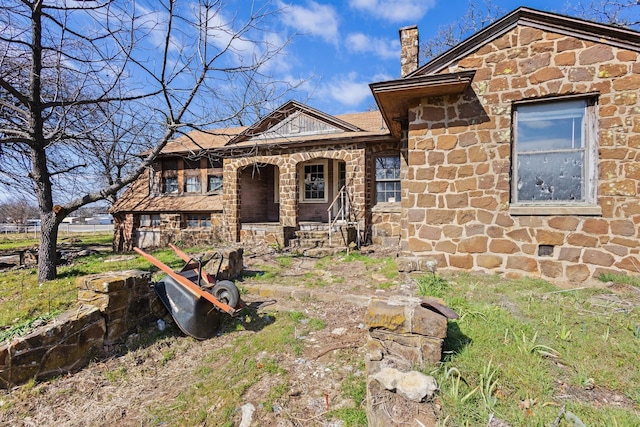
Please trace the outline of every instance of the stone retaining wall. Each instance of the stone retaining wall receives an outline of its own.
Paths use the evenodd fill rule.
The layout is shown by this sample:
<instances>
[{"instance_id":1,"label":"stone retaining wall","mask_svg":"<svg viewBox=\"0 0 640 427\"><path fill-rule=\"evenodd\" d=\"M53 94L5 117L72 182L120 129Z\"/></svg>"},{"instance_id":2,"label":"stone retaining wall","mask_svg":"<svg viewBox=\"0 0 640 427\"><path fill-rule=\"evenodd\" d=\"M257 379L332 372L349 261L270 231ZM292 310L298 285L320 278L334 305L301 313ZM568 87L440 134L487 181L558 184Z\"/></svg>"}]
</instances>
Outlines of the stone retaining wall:
<instances>
[{"instance_id":1,"label":"stone retaining wall","mask_svg":"<svg viewBox=\"0 0 640 427\"><path fill-rule=\"evenodd\" d=\"M62 314L56 318L26 335L0 345L0 388L8 388L22 384L32 379L41 380L55 376L76 371L87 365L93 358L99 356L125 341L126 337L154 319L165 315L166 311L149 285L150 275L146 272L133 270L123 272L94 275L78 279L77 284L79 291L78 306Z\"/></svg>"}]
</instances>

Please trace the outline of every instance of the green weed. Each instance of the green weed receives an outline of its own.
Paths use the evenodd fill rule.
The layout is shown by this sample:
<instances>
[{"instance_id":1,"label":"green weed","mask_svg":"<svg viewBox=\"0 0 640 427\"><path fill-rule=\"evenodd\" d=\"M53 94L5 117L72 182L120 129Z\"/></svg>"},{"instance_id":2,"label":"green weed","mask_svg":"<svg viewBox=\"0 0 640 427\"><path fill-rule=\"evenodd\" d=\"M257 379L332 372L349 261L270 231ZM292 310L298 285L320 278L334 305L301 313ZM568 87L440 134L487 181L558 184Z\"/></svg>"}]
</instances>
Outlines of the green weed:
<instances>
[{"instance_id":1,"label":"green weed","mask_svg":"<svg viewBox=\"0 0 640 427\"><path fill-rule=\"evenodd\" d=\"M366 382L365 377L349 374L343 382L341 388L343 397L347 398L353 401L353 406L339 409L330 412L330 416L343 422L345 426L354 427L367 426L367 421L366 412L364 403L366 398Z\"/></svg>"},{"instance_id":2,"label":"green weed","mask_svg":"<svg viewBox=\"0 0 640 427\"><path fill-rule=\"evenodd\" d=\"M416 279L417 283L418 290L418 294L422 296L426 296L443 297L449 288L449 283L447 280L436 274L431 273L420 276Z\"/></svg>"},{"instance_id":3,"label":"green weed","mask_svg":"<svg viewBox=\"0 0 640 427\"><path fill-rule=\"evenodd\" d=\"M631 285L633 286L640 287L640 277L628 275L611 273L602 273L597 279L603 282L611 282Z\"/></svg>"},{"instance_id":4,"label":"green weed","mask_svg":"<svg viewBox=\"0 0 640 427\"><path fill-rule=\"evenodd\" d=\"M538 354L542 356L555 358L559 357L559 353L554 349L546 345L541 344L537 343L538 333L537 330L531 338L527 337L524 332L519 336L513 333L514 338L517 342L517 346L518 350L522 353L527 353Z\"/></svg>"},{"instance_id":5,"label":"green weed","mask_svg":"<svg viewBox=\"0 0 640 427\"><path fill-rule=\"evenodd\" d=\"M497 398L495 395L497 384L497 379L495 378L496 370L492 369L492 360L489 360L488 364L485 366L481 376L480 377L480 382L479 389L482 396L485 407L487 410L492 411L497 402Z\"/></svg>"}]
</instances>

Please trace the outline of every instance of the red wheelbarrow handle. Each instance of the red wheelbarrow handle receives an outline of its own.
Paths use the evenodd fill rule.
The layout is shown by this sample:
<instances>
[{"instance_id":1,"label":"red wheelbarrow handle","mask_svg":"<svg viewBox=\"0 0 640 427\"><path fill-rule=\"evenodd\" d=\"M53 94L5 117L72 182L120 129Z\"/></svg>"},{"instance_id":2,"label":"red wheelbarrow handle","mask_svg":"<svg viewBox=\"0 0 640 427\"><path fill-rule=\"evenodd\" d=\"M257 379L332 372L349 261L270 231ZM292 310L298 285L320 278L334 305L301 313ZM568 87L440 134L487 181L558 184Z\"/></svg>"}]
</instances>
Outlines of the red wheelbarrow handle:
<instances>
[{"instance_id":1,"label":"red wheelbarrow handle","mask_svg":"<svg viewBox=\"0 0 640 427\"><path fill-rule=\"evenodd\" d=\"M184 271L187 267L191 268L195 268L198 264L193 262L194 258L190 256L172 244L170 242L168 245L176 254L180 258L188 264L181 270ZM202 267L199 272L201 279L208 283L211 286L215 285L216 279L205 271Z\"/></svg>"},{"instance_id":2,"label":"red wheelbarrow handle","mask_svg":"<svg viewBox=\"0 0 640 427\"><path fill-rule=\"evenodd\" d=\"M134 247L135 252L142 256L161 270L166 273L184 287L197 298L204 298L225 312L231 315L235 314L235 309L214 297L213 295L205 291L186 278L176 273L168 266L149 254L138 248Z\"/></svg>"}]
</instances>

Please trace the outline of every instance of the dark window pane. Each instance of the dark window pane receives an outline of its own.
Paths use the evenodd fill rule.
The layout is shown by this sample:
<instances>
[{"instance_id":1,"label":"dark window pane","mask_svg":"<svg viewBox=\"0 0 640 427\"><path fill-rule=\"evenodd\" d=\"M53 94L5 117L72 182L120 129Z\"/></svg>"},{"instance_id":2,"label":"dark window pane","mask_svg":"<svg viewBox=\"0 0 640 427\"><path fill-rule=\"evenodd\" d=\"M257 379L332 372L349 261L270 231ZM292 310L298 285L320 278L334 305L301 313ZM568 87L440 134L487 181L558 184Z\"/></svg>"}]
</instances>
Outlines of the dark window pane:
<instances>
[{"instance_id":1,"label":"dark window pane","mask_svg":"<svg viewBox=\"0 0 640 427\"><path fill-rule=\"evenodd\" d=\"M584 201L584 154L581 150L577 152L533 154L519 154L518 159L518 174L517 191L518 201L550 201L554 200L575 201Z\"/></svg>"},{"instance_id":2,"label":"dark window pane","mask_svg":"<svg viewBox=\"0 0 640 427\"><path fill-rule=\"evenodd\" d=\"M209 176L208 179L208 187L207 191L210 192L214 192L221 191L222 189L222 177L220 176Z\"/></svg>"},{"instance_id":3,"label":"dark window pane","mask_svg":"<svg viewBox=\"0 0 640 427\"><path fill-rule=\"evenodd\" d=\"M307 200L323 200L325 196L324 177L324 165L320 164L314 165L305 165L304 170L304 186L305 184L304 197Z\"/></svg>"},{"instance_id":4,"label":"dark window pane","mask_svg":"<svg viewBox=\"0 0 640 427\"><path fill-rule=\"evenodd\" d=\"M376 202L383 202L400 201L400 157L397 156L376 157Z\"/></svg>"},{"instance_id":5,"label":"dark window pane","mask_svg":"<svg viewBox=\"0 0 640 427\"><path fill-rule=\"evenodd\" d=\"M163 192L166 193L177 193L178 191L178 184L177 177L163 177Z\"/></svg>"}]
</instances>

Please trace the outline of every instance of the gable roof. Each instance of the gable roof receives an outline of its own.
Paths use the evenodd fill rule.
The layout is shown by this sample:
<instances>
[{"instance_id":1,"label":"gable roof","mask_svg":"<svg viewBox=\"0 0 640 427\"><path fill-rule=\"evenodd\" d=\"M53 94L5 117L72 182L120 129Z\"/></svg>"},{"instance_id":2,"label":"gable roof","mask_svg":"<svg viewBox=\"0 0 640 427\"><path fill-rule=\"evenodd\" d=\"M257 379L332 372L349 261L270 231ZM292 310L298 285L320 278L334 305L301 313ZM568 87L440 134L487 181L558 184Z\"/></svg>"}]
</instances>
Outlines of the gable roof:
<instances>
[{"instance_id":1,"label":"gable roof","mask_svg":"<svg viewBox=\"0 0 640 427\"><path fill-rule=\"evenodd\" d=\"M240 133L246 129L246 127L236 127L232 128L221 128L205 131L199 130L195 130L188 133L168 142L163 149L161 154L193 152L197 153L201 151L224 147L230 140L234 138Z\"/></svg>"},{"instance_id":2,"label":"gable roof","mask_svg":"<svg viewBox=\"0 0 640 427\"><path fill-rule=\"evenodd\" d=\"M549 12L542 11L525 7L519 7L499 20L479 31L449 50L438 56L405 77L410 78L421 75L438 73L453 63L475 51L484 45L498 38L519 25L531 27L560 34L572 36L598 43L602 43L635 51L640 51L640 32L624 28L585 20Z\"/></svg>"},{"instance_id":3,"label":"gable roof","mask_svg":"<svg viewBox=\"0 0 640 427\"><path fill-rule=\"evenodd\" d=\"M374 83L369 85L380 111L394 136L400 139L402 132L402 123L408 120L408 105L411 100L427 96L458 94L465 91L473 79L475 71L447 72L448 67L510 31L519 26L527 26L543 30L640 52L640 32L524 7L519 7L499 20L476 33L449 50L436 57L426 64L401 79Z\"/></svg>"},{"instance_id":4,"label":"gable roof","mask_svg":"<svg viewBox=\"0 0 640 427\"><path fill-rule=\"evenodd\" d=\"M373 111L332 116L295 101L289 101L253 125L246 127L221 128L204 131L194 130L167 143L160 155L187 153L200 153L204 151L216 150L222 153L226 150L275 144L279 146L291 144L332 143L349 140L366 139L385 139L392 138L389 130L379 111ZM298 126L298 133L285 131ZM308 131L300 131L300 127L309 126Z\"/></svg>"},{"instance_id":5,"label":"gable roof","mask_svg":"<svg viewBox=\"0 0 640 427\"><path fill-rule=\"evenodd\" d=\"M332 116L308 106L295 101L289 101L278 108L260 121L246 129L226 144L225 149L262 146L260 147L279 146L298 146L316 144L331 144L336 143L387 139L392 138L389 130L379 111L373 111Z\"/></svg>"},{"instance_id":6,"label":"gable roof","mask_svg":"<svg viewBox=\"0 0 640 427\"><path fill-rule=\"evenodd\" d=\"M357 132L363 130L352 124L295 101L290 100L253 125L247 128L226 144L233 145L247 140L264 141L282 138L292 138L308 136L326 133Z\"/></svg>"}]
</instances>

